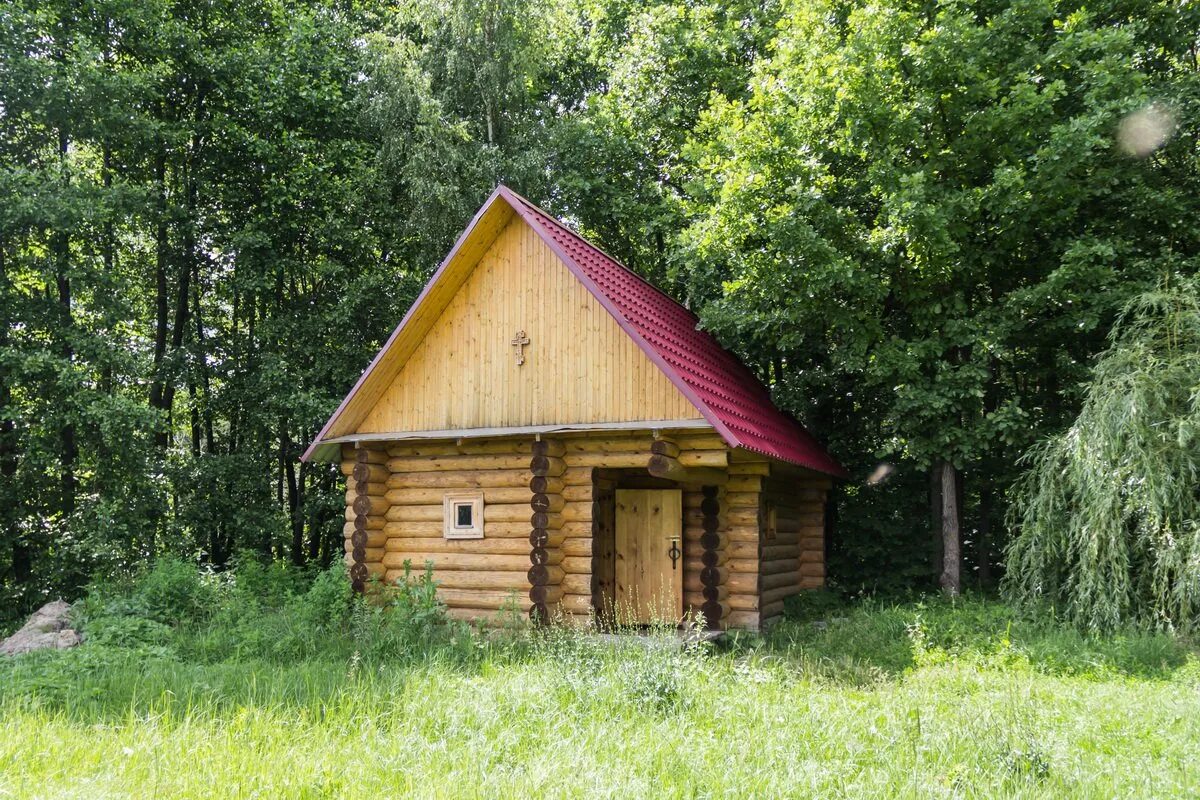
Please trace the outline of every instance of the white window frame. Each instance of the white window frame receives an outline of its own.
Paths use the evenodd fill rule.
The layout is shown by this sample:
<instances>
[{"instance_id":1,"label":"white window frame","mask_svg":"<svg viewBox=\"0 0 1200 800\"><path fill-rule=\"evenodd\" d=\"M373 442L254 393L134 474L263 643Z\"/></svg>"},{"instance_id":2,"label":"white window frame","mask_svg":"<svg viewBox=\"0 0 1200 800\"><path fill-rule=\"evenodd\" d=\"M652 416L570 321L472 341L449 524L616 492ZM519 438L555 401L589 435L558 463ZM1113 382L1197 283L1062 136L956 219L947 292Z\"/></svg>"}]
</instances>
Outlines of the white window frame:
<instances>
[{"instance_id":1,"label":"white window frame","mask_svg":"<svg viewBox=\"0 0 1200 800\"><path fill-rule=\"evenodd\" d=\"M479 539L484 538L484 500L482 492L453 492L444 494L444 539ZM457 521L457 508L464 505L471 505L472 525L468 527L458 526Z\"/></svg>"}]
</instances>

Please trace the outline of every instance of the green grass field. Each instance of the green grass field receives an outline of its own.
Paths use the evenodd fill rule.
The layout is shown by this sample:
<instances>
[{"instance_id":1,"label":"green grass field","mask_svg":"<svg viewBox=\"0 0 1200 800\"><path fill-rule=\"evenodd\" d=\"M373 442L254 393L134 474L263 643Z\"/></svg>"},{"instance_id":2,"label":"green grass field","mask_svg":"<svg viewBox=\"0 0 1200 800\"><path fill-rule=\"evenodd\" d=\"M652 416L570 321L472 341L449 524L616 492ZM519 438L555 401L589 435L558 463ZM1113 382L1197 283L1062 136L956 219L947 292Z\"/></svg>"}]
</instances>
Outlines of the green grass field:
<instances>
[{"instance_id":1,"label":"green grass field","mask_svg":"<svg viewBox=\"0 0 1200 800\"><path fill-rule=\"evenodd\" d=\"M719 648L690 652L655 646L606 644L579 634L475 636L390 658L364 656L338 649L297 659L199 655L193 644L133 649L93 642L73 651L19 657L0 664L0 797L324 798L437 797L1180 797L1200 795L1200 663L1187 645L1166 635L1135 634L1093 639L1049 624L1014 619L1005 605L979 600L891 606L867 604L831 612L825 629L801 620L786 623L766 638L742 637Z\"/></svg>"}]
</instances>

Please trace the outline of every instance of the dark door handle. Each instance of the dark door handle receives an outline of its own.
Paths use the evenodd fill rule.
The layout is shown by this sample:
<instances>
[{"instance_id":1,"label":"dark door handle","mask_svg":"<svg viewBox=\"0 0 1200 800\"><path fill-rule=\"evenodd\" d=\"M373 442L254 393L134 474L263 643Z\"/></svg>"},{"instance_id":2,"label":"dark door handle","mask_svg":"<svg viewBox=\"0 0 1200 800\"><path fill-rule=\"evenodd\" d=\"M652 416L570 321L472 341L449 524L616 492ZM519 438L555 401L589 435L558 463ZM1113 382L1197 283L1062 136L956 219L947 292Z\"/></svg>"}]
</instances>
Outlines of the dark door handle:
<instances>
[{"instance_id":1,"label":"dark door handle","mask_svg":"<svg viewBox=\"0 0 1200 800\"><path fill-rule=\"evenodd\" d=\"M677 563L682 553L678 545L678 539L672 539L671 546L668 552L669 557L671 558L673 570L677 568Z\"/></svg>"}]
</instances>

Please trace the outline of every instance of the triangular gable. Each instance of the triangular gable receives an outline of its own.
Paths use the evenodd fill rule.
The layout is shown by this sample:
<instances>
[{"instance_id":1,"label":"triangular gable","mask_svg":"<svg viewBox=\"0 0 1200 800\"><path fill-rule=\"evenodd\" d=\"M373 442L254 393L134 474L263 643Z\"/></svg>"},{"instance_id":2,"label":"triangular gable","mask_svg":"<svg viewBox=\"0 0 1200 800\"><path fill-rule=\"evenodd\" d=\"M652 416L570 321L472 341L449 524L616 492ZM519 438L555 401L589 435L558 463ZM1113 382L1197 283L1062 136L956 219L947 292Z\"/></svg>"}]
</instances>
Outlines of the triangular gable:
<instances>
[{"instance_id":1,"label":"triangular gable","mask_svg":"<svg viewBox=\"0 0 1200 800\"><path fill-rule=\"evenodd\" d=\"M839 477L846 473L800 425L775 408L765 387L738 361L705 332L700 331L694 315L528 201L501 185L489 198L378 355L304 455L307 460L324 441L354 433L390 387L482 257L516 213L534 231L616 323L700 415L714 427L731 447L740 447Z\"/></svg>"},{"instance_id":2,"label":"triangular gable","mask_svg":"<svg viewBox=\"0 0 1200 800\"><path fill-rule=\"evenodd\" d=\"M600 303L524 220L514 217L486 251L377 402L355 429L365 435L435 431L508 431L559 425L596 425L641 422L658 427L666 421L702 420L700 413L622 329Z\"/></svg>"},{"instance_id":3,"label":"triangular gable","mask_svg":"<svg viewBox=\"0 0 1200 800\"><path fill-rule=\"evenodd\" d=\"M633 339L629 338L599 301L545 242L542 234L515 213L513 202L502 187L489 198L378 354L302 458L332 458L336 448L322 447L328 441L396 433L549 426L545 423L590 425L599 423L672 422L687 427L706 426L702 415ZM526 328L531 341L523 367L515 368L509 341L516 331ZM533 308L533 304L557 299L558 308ZM611 374L587 367L601 367L610 360Z\"/></svg>"}]
</instances>

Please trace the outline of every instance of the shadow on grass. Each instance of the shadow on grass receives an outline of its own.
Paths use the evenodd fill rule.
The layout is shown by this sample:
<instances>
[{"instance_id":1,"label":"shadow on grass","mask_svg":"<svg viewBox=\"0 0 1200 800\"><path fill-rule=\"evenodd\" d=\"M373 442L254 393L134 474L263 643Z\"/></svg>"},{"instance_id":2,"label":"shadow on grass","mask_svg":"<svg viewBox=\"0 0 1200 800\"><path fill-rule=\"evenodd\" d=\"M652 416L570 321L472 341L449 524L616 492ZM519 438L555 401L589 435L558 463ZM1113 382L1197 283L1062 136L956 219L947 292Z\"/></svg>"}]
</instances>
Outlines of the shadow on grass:
<instances>
[{"instance_id":1,"label":"shadow on grass","mask_svg":"<svg viewBox=\"0 0 1200 800\"><path fill-rule=\"evenodd\" d=\"M1152 680L1168 680L1196 654L1190 643L1169 634L1130 630L1103 636L1085 634L1051 620L1019 616L1012 608L998 601L969 596L952 601L939 598L891 605L868 601L836 607L823 606L818 614L800 612L776 626L764 638L765 649L794 663L798 669L822 678L855 684L896 677L919 665L956 661L997 668L1028 668L1043 674L1108 680L1118 676Z\"/></svg>"},{"instance_id":2,"label":"shadow on grass","mask_svg":"<svg viewBox=\"0 0 1200 800\"><path fill-rule=\"evenodd\" d=\"M258 661L215 663L187 663L160 654L110 648L91 648L86 645L72 651L29 654L4 665L0 673L0 706L65 713L69 718L87 721L110 721L130 715L183 713L199 708L219 713L244 708L295 708L321 715L327 707L344 702L348 693L374 694L383 691L402 691L406 669L364 672L364 666L329 660L306 660L292 664Z\"/></svg>"}]
</instances>

